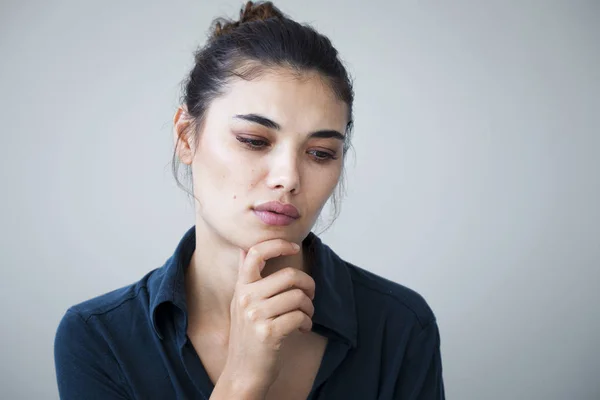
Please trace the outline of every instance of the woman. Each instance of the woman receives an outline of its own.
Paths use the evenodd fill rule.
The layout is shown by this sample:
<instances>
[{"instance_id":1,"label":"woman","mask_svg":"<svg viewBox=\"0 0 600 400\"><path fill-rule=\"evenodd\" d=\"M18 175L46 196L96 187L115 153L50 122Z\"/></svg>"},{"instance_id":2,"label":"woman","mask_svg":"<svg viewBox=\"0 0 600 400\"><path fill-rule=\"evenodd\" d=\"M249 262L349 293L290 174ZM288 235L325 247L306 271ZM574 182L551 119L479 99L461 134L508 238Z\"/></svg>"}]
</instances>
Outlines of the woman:
<instances>
[{"instance_id":1,"label":"woman","mask_svg":"<svg viewBox=\"0 0 600 400\"><path fill-rule=\"evenodd\" d=\"M438 327L433 313L421 296L411 290L343 261L311 231L323 207L340 182L352 124L353 87L329 40L309 27L293 22L270 3L246 3L237 22L217 20L212 38L196 55L195 64L186 84L183 102L174 115L175 158L190 167L196 208L195 225L186 232L171 258L162 267L148 273L139 282L71 307L62 319L56 335L55 354L58 387L62 399L444 399Z\"/></svg>"}]
</instances>

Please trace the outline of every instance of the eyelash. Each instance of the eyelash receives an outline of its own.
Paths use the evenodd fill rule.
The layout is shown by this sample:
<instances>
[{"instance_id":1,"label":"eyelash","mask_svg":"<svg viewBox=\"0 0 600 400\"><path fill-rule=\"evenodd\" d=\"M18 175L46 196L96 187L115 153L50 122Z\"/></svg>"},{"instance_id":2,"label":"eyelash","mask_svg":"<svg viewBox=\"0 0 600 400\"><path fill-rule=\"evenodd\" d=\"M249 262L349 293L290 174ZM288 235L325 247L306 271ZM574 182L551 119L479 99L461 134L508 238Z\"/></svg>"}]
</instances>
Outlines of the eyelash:
<instances>
[{"instance_id":1,"label":"eyelash","mask_svg":"<svg viewBox=\"0 0 600 400\"><path fill-rule=\"evenodd\" d=\"M267 141L261 139L245 138L247 137L236 136L237 140L251 150L255 151L259 151L264 149L268 145ZM313 155L313 159L317 162L322 163L326 162L330 160L336 160L338 157L328 152L318 150L314 150L309 152Z\"/></svg>"}]
</instances>

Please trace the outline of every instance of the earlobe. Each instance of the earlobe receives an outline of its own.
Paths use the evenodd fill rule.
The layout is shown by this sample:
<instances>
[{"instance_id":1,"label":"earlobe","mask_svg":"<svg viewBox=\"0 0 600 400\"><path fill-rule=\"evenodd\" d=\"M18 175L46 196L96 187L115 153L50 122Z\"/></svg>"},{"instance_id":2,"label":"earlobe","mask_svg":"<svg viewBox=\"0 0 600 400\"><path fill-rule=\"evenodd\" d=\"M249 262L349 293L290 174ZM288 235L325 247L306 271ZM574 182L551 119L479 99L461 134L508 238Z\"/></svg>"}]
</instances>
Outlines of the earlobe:
<instances>
[{"instance_id":1,"label":"earlobe","mask_svg":"<svg viewBox=\"0 0 600 400\"><path fill-rule=\"evenodd\" d=\"M192 118L188 113L185 105L178 106L178 108L173 118L173 122L174 126L173 131L175 150L180 160L185 164L190 165L193 159L193 155L190 131L192 127Z\"/></svg>"}]
</instances>

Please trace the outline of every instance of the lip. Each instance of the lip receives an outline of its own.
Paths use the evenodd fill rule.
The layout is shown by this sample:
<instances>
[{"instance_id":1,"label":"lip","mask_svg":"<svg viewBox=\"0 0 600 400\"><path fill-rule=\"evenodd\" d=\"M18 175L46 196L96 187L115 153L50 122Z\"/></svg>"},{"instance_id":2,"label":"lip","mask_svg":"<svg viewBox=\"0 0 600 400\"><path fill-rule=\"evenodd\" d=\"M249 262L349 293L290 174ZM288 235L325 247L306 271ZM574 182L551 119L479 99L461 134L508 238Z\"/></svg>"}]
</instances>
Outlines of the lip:
<instances>
[{"instance_id":1,"label":"lip","mask_svg":"<svg viewBox=\"0 0 600 400\"><path fill-rule=\"evenodd\" d=\"M283 226L291 224L300 217L300 215L296 207L290 204L286 204L278 202L266 202L268 203L263 203L253 208L254 213L267 225Z\"/></svg>"}]
</instances>

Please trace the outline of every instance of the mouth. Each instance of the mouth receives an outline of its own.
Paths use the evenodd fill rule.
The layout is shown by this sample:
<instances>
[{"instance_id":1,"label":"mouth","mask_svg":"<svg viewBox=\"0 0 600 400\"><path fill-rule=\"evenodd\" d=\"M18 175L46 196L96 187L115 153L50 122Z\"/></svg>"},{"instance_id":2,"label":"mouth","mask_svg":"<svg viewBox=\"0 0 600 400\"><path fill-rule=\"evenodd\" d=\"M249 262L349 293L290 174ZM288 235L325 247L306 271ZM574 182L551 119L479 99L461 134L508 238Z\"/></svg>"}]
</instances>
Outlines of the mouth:
<instances>
[{"instance_id":1,"label":"mouth","mask_svg":"<svg viewBox=\"0 0 600 400\"><path fill-rule=\"evenodd\" d=\"M285 204L278 202L267 202L259 205L253 208L255 215L264 223L268 225L281 226L289 225L301 217L296 207L290 204Z\"/></svg>"}]
</instances>

